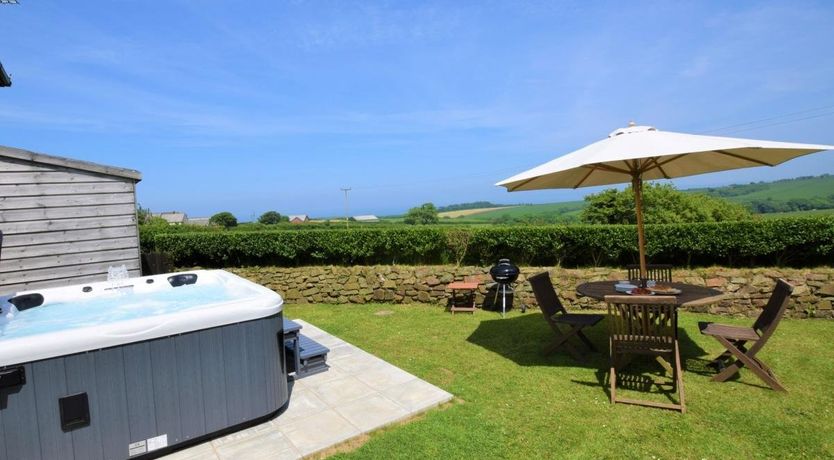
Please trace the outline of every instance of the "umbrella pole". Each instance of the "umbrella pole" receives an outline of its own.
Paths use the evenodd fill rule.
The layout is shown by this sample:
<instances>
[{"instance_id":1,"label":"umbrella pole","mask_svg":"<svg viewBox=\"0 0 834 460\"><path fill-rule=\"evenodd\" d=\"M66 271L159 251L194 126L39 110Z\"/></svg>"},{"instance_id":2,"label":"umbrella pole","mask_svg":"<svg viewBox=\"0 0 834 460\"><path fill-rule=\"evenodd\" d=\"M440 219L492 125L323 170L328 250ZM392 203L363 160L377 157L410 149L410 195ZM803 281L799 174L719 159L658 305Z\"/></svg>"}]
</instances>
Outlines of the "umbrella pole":
<instances>
[{"instance_id":1,"label":"umbrella pole","mask_svg":"<svg viewBox=\"0 0 834 460\"><path fill-rule=\"evenodd\" d=\"M632 187L635 199L637 228L638 236L638 241L640 264L640 276L641 280L647 278L647 272L645 250L645 240L643 218L642 187L642 181L639 174L634 174L632 181Z\"/></svg>"}]
</instances>

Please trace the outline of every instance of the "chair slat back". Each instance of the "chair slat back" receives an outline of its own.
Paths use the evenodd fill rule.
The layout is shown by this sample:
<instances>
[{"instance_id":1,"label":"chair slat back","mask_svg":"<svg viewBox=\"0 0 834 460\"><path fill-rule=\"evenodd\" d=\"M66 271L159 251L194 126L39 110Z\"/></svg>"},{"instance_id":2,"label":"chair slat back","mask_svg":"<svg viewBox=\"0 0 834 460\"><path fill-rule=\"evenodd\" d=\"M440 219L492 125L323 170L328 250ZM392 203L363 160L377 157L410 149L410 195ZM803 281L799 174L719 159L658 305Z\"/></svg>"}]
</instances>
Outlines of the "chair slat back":
<instances>
[{"instance_id":1,"label":"chair slat back","mask_svg":"<svg viewBox=\"0 0 834 460\"><path fill-rule=\"evenodd\" d=\"M540 309L549 323L553 326L551 318L558 313L565 314L567 312L557 295L548 272L543 272L527 278L531 286L535 297Z\"/></svg>"},{"instance_id":2,"label":"chair slat back","mask_svg":"<svg viewBox=\"0 0 834 460\"><path fill-rule=\"evenodd\" d=\"M778 279L775 287L768 301L753 326L753 329L757 330L763 338L769 337L778 325L781 320L788 305L794 287L782 279Z\"/></svg>"},{"instance_id":3,"label":"chair slat back","mask_svg":"<svg viewBox=\"0 0 834 460\"><path fill-rule=\"evenodd\" d=\"M655 280L659 282L672 283L672 272L673 266L670 264L647 264L647 279ZM637 264L626 265L629 280L640 280L640 266Z\"/></svg>"},{"instance_id":4,"label":"chair slat back","mask_svg":"<svg viewBox=\"0 0 834 460\"><path fill-rule=\"evenodd\" d=\"M675 296L632 296L610 295L605 297L608 308L608 317L609 331L611 335L638 336L645 338L658 337L674 337L677 333Z\"/></svg>"}]
</instances>

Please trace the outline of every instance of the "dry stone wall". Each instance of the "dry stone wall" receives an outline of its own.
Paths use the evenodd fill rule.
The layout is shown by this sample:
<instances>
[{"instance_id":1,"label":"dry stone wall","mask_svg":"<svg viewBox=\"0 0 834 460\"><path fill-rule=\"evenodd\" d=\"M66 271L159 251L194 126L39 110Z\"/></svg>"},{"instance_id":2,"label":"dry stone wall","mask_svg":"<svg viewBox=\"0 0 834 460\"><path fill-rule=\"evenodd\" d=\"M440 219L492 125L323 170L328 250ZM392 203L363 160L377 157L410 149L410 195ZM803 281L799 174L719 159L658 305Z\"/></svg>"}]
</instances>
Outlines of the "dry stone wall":
<instances>
[{"instance_id":1,"label":"dry stone wall","mask_svg":"<svg viewBox=\"0 0 834 460\"><path fill-rule=\"evenodd\" d=\"M462 280L466 277L479 276L484 280L477 296L477 305L482 305L487 292L486 283L490 281L487 267L423 266L320 266L291 268L279 267L257 267L235 268L229 270L281 293L288 304L322 303L328 304L401 303L425 303L446 305L452 295L446 287L449 282ZM675 281L716 288L728 294L726 299L718 304L694 308L693 310L718 314L755 316L766 302L777 278L784 278L796 287L788 315L794 317L817 317L834 318L834 268L795 269L773 268L731 269L718 267L677 271L672 274ZM546 267L522 267L522 272L516 285L515 305L537 306L526 277L547 269L566 308L581 309L603 308L600 302L593 299L576 296L576 286L587 281L616 280L625 278L625 270L610 268L569 269Z\"/></svg>"}]
</instances>

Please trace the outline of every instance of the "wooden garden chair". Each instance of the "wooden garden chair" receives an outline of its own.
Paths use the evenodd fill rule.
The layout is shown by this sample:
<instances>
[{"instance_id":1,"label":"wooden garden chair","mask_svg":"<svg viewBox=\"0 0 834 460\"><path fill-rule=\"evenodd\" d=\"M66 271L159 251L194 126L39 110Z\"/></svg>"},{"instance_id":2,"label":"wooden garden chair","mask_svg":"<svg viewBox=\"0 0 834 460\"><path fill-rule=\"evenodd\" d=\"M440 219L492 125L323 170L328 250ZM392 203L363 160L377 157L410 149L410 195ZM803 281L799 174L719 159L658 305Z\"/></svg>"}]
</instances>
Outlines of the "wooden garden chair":
<instances>
[{"instance_id":1,"label":"wooden garden chair","mask_svg":"<svg viewBox=\"0 0 834 460\"><path fill-rule=\"evenodd\" d=\"M556 339L542 351L548 355L563 346L577 361L585 361L584 356L567 341L573 337L576 337L587 346L590 351L597 351L597 349L582 331L586 327L592 327L604 319L604 315L598 314L580 314L568 313L559 299L552 283L548 272L543 272L527 278L533 290L536 299L546 321L556 335ZM565 325L564 329L559 325Z\"/></svg>"},{"instance_id":2,"label":"wooden garden chair","mask_svg":"<svg viewBox=\"0 0 834 460\"><path fill-rule=\"evenodd\" d=\"M669 264L647 264L647 279L654 280L658 282L668 283L672 283L672 273L673 265ZM640 264L632 264L626 266L627 272L627 276L629 280L640 280Z\"/></svg>"},{"instance_id":3,"label":"wooden garden chair","mask_svg":"<svg viewBox=\"0 0 834 460\"><path fill-rule=\"evenodd\" d=\"M677 309L674 296L646 296L611 295L604 297L608 307L610 362L609 382L611 403L625 403L676 410L685 413L685 396L679 346L677 336ZM632 383L636 379L618 375L619 370L625 366L633 355L644 355L655 356L665 369L672 372L672 384L678 395L678 403L666 403L626 398L617 395L618 380L624 380L620 383ZM650 382L645 386L658 385L658 382Z\"/></svg>"},{"instance_id":4,"label":"wooden garden chair","mask_svg":"<svg viewBox=\"0 0 834 460\"><path fill-rule=\"evenodd\" d=\"M779 279L770 298L751 328L707 322L699 322L699 328L702 334L714 337L727 350L709 363L719 368L719 373L711 379L716 382L723 382L737 374L742 367L746 366L756 375L774 390L781 391L787 391L766 364L756 357L757 353L763 348L775 331L784 314L794 288L784 280ZM733 361L728 366L728 361Z\"/></svg>"}]
</instances>

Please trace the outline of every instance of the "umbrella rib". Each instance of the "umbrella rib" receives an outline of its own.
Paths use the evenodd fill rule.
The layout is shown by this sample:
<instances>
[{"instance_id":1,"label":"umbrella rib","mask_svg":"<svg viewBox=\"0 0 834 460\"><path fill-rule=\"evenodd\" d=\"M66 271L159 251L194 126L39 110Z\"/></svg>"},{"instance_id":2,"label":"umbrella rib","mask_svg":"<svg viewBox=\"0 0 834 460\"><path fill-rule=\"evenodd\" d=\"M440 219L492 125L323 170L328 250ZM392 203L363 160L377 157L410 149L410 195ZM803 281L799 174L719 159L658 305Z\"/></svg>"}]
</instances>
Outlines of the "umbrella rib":
<instances>
[{"instance_id":1,"label":"umbrella rib","mask_svg":"<svg viewBox=\"0 0 834 460\"><path fill-rule=\"evenodd\" d=\"M508 187L508 191L512 192L534 180L538 178L538 176L523 181L517 185L516 185L512 187Z\"/></svg>"},{"instance_id":2,"label":"umbrella rib","mask_svg":"<svg viewBox=\"0 0 834 460\"><path fill-rule=\"evenodd\" d=\"M733 153L723 150L715 150L715 152L719 153L736 158L748 161L759 164L765 166L774 166L774 165L763 161L737 154Z\"/></svg>"},{"instance_id":3,"label":"umbrella rib","mask_svg":"<svg viewBox=\"0 0 834 460\"><path fill-rule=\"evenodd\" d=\"M574 189L578 188L581 184L585 182L590 175L596 170L596 167L591 167L586 175L582 177L582 179L573 187Z\"/></svg>"},{"instance_id":4,"label":"umbrella rib","mask_svg":"<svg viewBox=\"0 0 834 460\"><path fill-rule=\"evenodd\" d=\"M590 167L593 169L601 169L612 172L616 172L631 175L631 172L625 169L619 168L607 164L599 163L592 165L586 165L586 167Z\"/></svg>"},{"instance_id":5,"label":"umbrella rib","mask_svg":"<svg viewBox=\"0 0 834 460\"><path fill-rule=\"evenodd\" d=\"M670 178L661 165L658 161L658 157L653 157L649 159L649 163L647 164L654 164L653 168L648 168L641 170L641 174L646 172L654 168L656 168L659 170L665 179L670 179Z\"/></svg>"},{"instance_id":6,"label":"umbrella rib","mask_svg":"<svg viewBox=\"0 0 834 460\"><path fill-rule=\"evenodd\" d=\"M680 154L664 161L658 163L659 166L662 166L667 164L671 162L686 156L686 154Z\"/></svg>"}]
</instances>

